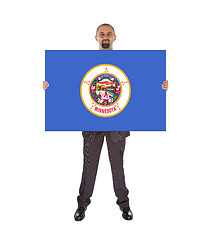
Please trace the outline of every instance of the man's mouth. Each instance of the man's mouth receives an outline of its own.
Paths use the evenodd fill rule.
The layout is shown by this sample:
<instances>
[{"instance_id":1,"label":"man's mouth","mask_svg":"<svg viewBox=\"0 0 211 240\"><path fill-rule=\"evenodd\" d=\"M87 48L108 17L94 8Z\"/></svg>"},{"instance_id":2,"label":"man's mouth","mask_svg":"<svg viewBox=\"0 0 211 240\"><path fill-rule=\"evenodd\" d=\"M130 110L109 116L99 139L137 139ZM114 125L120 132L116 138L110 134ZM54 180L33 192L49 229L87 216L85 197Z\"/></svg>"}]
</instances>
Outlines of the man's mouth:
<instances>
[{"instance_id":1,"label":"man's mouth","mask_svg":"<svg viewBox=\"0 0 211 240\"><path fill-rule=\"evenodd\" d=\"M107 39L106 39L102 41L102 46L105 50L106 49L110 47L110 41Z\"/></svg>"}]
</instances>

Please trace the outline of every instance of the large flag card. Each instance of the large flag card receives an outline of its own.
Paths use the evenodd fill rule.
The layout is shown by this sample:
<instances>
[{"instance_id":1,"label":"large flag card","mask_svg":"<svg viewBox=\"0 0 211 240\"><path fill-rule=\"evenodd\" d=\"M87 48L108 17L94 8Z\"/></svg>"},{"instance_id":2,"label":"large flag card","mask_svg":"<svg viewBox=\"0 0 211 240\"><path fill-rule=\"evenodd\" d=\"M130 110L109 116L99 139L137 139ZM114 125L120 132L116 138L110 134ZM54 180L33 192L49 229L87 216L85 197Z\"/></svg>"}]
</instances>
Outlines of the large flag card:
<instances>
[{"instance_id":1,"label":"large flag card","mask_svg":"<svg viewBox=\"0 0 211 240\"><path fill-rule=\"evenodd\" d=\"M166 79L166 50L160 50L90 50L45 50L45 80L49 82L49 86L45 93L45 130L48 131L166 131L166 94L161 85Z\"/></svg>"}]
</instances>

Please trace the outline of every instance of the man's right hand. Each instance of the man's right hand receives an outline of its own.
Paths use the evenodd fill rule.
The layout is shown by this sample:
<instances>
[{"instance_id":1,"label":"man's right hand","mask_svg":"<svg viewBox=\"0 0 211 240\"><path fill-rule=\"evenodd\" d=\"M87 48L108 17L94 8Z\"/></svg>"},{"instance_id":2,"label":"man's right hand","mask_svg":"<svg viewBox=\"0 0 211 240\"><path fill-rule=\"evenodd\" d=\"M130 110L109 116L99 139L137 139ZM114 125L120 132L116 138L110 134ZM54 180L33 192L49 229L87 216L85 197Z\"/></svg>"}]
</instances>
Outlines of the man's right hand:
<instances>
[{"instance_id":1,"label":"man's right hand","mask_svg":"<svg viewBox=\"0 0 211 240\"><path fill-rule=\"evenodd\" d=\"M49 87L49 83L47 81L43 81L43 89L45 90Z\"/></svg>"}]
</instances>

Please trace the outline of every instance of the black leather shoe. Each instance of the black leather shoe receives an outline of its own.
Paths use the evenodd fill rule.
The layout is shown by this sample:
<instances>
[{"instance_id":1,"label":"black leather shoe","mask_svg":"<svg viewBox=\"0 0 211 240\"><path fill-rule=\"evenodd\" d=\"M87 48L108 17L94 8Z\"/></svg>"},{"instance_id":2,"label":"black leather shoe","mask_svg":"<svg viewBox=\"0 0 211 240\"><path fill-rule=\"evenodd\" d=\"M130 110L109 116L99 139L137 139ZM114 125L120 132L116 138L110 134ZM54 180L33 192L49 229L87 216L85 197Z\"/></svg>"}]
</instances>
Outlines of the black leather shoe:
<instances>
[{"instance_id":1,"label":"black leather shoe","mask_svg":"<svg viewBox=\"0 0 211 240\"><path fill-rule=\"evenodd\" d=\"M75 222L76 221L80 221L84 219L85 215L86 208L82 207L78 207L74 215Z\"/></svg>"},{"instance_id":2,"label":"black leather shoe","mask_svg":"<svg viewBox=\"0 0 211 240\"><path fill-rule=\"evenodd\" d=\"M129 207L121 209L122 211L122 217L126 220L132 220L133 218L133 214Z\"/></svg>"}]
</instances>

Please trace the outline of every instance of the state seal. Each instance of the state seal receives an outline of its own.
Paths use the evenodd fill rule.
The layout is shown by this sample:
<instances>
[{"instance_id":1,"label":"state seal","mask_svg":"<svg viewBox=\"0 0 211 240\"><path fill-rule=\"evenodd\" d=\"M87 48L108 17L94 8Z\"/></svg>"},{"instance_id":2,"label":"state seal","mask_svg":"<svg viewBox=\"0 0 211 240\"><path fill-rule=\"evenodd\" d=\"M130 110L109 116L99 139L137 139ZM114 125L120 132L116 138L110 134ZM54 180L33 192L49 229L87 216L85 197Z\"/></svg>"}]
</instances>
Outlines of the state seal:
<instances>
[{"instance_id":1,"label":"state seal","mask_svg":"<svg viewBox=\"0 0 211 240\"><path fill-rule=\"evenodd\" d=\"M119 114L127 105L129 101L131 93L131 89L129 80L127 76L121 69L116 66L109 64L100 64L90 69L85 75L82 80L80 89L80 93L82 101L85 107L93 114L102 117L110 117Z\"/></svg>"}]
</instances>

